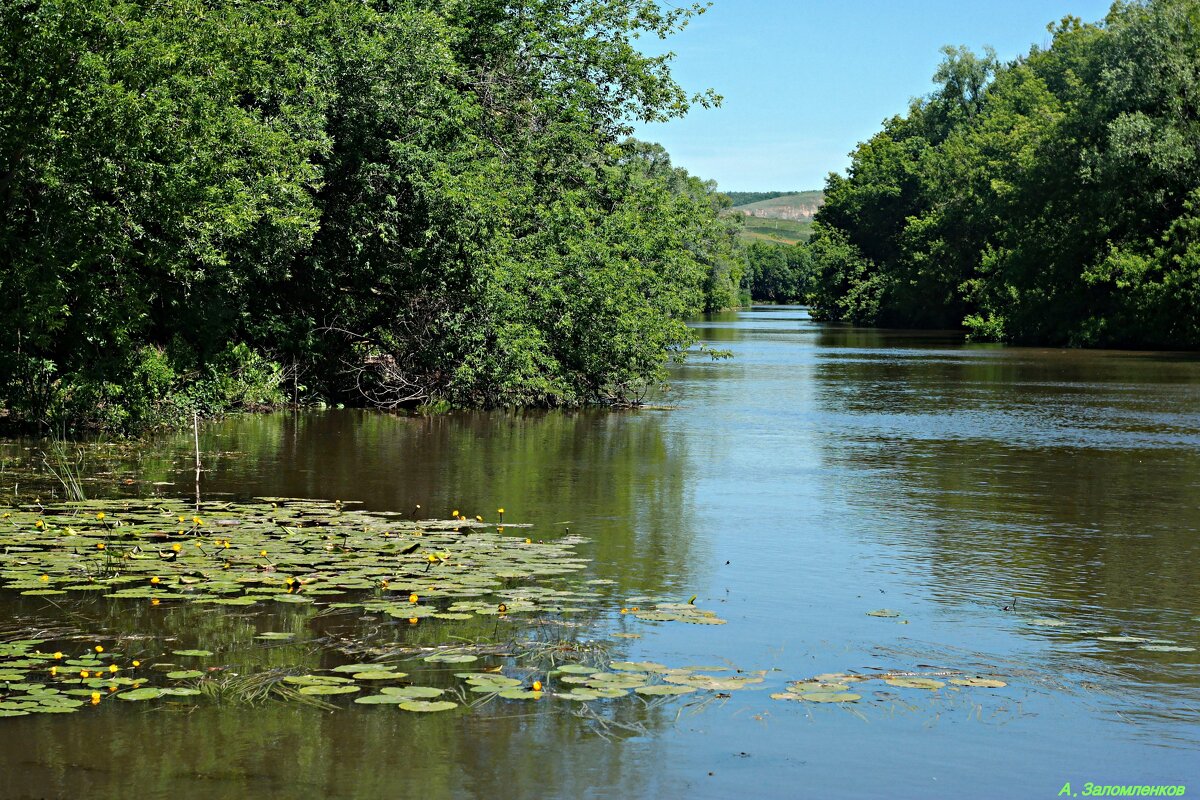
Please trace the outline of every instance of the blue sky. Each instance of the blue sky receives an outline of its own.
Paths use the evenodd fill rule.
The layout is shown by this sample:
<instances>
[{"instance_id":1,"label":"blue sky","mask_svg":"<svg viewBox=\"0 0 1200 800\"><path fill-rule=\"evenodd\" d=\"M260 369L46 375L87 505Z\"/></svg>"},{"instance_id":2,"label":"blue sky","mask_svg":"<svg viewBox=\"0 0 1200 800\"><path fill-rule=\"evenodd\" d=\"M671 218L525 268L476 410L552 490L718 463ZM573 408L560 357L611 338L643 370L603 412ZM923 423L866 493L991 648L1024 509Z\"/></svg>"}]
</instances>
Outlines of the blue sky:
<instances>
[{"instance_id":1,"label":"blue sky","mask_svg":"<svg viewBox=\"0 0 1200 800\"><path fill-rule=\"evenodd\" d=\"M712 9L663 45L646 43L647 52L675 51L674 76L690 92L712 87L725 97L721 109L692 111L686 119L639 127L635 136L665 145L675 163L729 191L821 189L827 172L845 170L852 147L878 130L883 119L906 110L910 98L928 93L942 45L993 46L1004 60L1026 53L1032 44L1048 45L1047 24L1070 14L1091 22L1104 18L1110 0L756 0L715 0Z\"/></svg>"}]
</instances>

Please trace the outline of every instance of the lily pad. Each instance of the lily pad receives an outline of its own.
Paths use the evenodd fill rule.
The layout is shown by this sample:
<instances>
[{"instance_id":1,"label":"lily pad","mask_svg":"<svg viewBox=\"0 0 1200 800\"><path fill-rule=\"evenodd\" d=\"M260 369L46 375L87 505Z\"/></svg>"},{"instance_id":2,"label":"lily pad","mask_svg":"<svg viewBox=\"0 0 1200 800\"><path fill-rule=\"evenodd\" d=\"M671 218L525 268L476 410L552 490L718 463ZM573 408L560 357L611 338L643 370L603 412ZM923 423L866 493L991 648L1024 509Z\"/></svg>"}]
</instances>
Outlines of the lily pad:
<instances>
[{"instance_id":1,"label":"lily pad","mask_svg":"<svg viewBox=\"0 0 1200 800\"><path fill-rule=\"evenodd\" d=\"M889 609L879 609L865 613L869 616L885 618L894 618L900 616L900 612Z\"/></svg>"},{"instance_id":2,"label":"lily pad","mask_svg":"<svg viewBox=\"0 0 1200 800\"><path fill-rule=\"evenodd\" d=\"M191 679L203 677L204 673L198 670L183 670L181 671L167 672L166 677L170 679L177 680Z\"/></svg>"},{"instance_id":3,"label":"lily pad","mask_svg":"<svg viewBox=\"0 0 1200 800\"><path fill-rule=\"evenodd\" d=\"M422 713L438 712L451 710L458 707L457 703L449 701L435 701L409 700L398 705L401 710Z\"/></svg>"},{"instance_id":4,"label":"lily pad","mask_svg":"<svg viewBox=\"0 0 1200 800\"><path fill-rule=\"evenodd\" d=\"M407 677L408 673L382 670L370 670L365 672L355 673L352 677L356 680L362 681L381 680L398 680Z\"/></svg>"},{"instance_id":5,"label":"lily pad","mask_svg":"<svg viewBox=\"0 0 1200 800\"><path fill-rule=\"evenodd\" d=\"M308 685L299 687L299 693L306 695L332 695L356 693L360 691L360 687L347 685Z\"/></svg>"},{"instance_id":6,"label":"lily pad","mask_svg":"<svg viewBox=\"0 0 1200 800\"><path fill-rule=\"evenodd\" d=\"M173 655L187 657L209 657L215 654L212 651L200 649L188 649L186 650L181 650L173 651Z\"/></svg>"},{"instance_id":7,"label":"lily pad","mask_svg":"<svg viewBox=\"0 0 1200 800\"><path fill-rule=\"evenodd\" d=\"M854 702L861 699L861 695L850 692L808 692L800 694L801 699L808 702L827 703Z\"/></svg>"},{"instance_id":8,"label":"lily pad","mask_svg":"<svg viewBox=\"0 0 1200 800\"><path fill-rule=\"evenodd\" d=\"M371 695L355 698L354 703L366 705L377 704L386 704L397 705L410 701L406 697L398 695L380 694L378 695Z\"/></svg>"},{"instance_id":9,"label":"lily pad","mask_svg":"<svg viewBox=\"0 0 1200 800\"><path fill-rule=\"evenodd\" d=\"M122 700L129 701L143 701L155 699L161 696L162 692L158 688L144 687L145 688L135 689L118 694L117 697Z\"/></svg>"},{"instance_id":10,"label":"lily pad","mask_svg":"<svg viewBox=\"0 0 1200 800\"><path fill-rule=\"evenodd\" d=\"M412 699L437 697L444 694L444 690L433 687L419 686L407 686L403 687L388 687L381 689L381 693Z\"/></svg>"},{"instance_id":11,"label":"lily pad","mask_svg":"<svg viewBox=\"0 0 1200 800\"><path fill-rule=\"evenodd\" d=\"M895 687L934 690L944 687L945 683L935 679L915 677L894 677L883 680L887 684Z\"/></svg>"}]
</instances>

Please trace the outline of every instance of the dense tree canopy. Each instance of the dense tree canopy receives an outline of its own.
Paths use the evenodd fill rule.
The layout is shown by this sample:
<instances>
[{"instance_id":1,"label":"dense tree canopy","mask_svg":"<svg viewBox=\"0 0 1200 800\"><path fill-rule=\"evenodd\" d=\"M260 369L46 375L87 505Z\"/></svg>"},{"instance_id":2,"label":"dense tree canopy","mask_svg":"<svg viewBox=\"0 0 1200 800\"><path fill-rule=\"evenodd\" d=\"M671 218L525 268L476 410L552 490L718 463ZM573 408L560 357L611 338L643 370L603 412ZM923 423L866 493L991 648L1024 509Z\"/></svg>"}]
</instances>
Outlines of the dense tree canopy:
<instances>
[{"instance_id":1,"label":"dense tree canopy","mask_svg":"<svg viewBox=\"0 0 1200 800\"><path fill-rule=\"evenodd\" d=\"M670 119L715 96L688 96L671 77L667 57L645 57L634 47L637 36L670 36L703 8L660 7L654 0L176 0L4 0L0 12L0 410L11 419L123 428L168 421L184 407L217 408L273 403L303 384L313 397L374 404L554 405L633 400L691 340L682 319L702 309L735 303L743 266L732 223L717 216L725 200L652 147L629 139L631 121Z\"/></svg>"},{"instance_id":2,"label":"dense tree canopy","mask_svg":"<svg viewBox=\"0 0 1200 800\"><path fill-rule=\"evenodd\" d=\"M980 56L951 47L934 79L940 87L855 150L848 176L830 176L810 249L817 275L813 298L814 312L822 317L888 325L965 326L976 338L1082 346L1200 347L1200 0L1147 0L1115 3L1104 22L1091 26L1071 17L1052 27L1053 44L1002 66L990 52Z\"/></svg>"}]
</instances>

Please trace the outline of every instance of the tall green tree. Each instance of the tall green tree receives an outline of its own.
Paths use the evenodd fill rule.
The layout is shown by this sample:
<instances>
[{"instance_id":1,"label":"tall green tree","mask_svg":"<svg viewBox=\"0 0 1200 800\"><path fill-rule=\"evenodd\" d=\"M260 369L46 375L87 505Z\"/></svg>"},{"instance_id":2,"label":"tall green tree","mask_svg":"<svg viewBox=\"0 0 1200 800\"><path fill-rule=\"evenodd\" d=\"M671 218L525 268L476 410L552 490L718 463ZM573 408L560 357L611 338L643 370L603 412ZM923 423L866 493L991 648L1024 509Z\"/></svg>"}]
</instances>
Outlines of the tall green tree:
<instances>
[{"instance_id":1,"label":"tall green tree","mask_svg":"<svg viewBox=\"0 0 1200 800\"><path fill-rule=\"evenodd\" d=\"M714 188L673 167L661 150L627 140L633 122L669 119L718 97L687 94L671 77L668 56L644 56L636 39L676 34L704 7L667 8L649 0L417 0L400 4L383 0L184 0L167 4L125 0L12 0L0 6L0 298L1 405L10 420L50 420L121 429L170 420L186 407L219 409L280 402L286 382L332 400L377 404L550 405L633 400L692 339L682 320L701 309L735 303L743 259Z\"/></svg>"}]
</instances>

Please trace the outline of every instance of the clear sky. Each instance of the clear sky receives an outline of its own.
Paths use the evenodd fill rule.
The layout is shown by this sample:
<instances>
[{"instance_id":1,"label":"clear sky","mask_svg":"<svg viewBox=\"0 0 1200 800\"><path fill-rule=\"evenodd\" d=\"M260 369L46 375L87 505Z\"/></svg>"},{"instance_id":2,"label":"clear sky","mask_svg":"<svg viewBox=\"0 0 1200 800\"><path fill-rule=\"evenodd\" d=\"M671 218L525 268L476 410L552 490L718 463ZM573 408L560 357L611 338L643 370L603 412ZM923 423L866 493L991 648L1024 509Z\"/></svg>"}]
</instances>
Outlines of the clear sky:
<instances>
[{"instance_id":1,"label":"clear sky","mask_svg":"<svg viewBox=\"0 0 1200 800\"><path fill-rule=\"evenodd\" d=\"M724 96L723 106L714 110L695 109L684 120L639 127L635 136L664 144L676 164L705 179L713 179L726 191L821 189L827 172L845 170L852 147L878 130L883 119L905 111L911 98L930 92L942 45L993 46L1003 60L1026 53L1032 44L1049 45L1046 24L1071 14L1093 22L1105 17L1111 0L715 0L712 8L664 45L646 43L647 52L675 51L674 76L690 93L711 87ZM662 5L684 5L683 0L667 1Z\"/></svg>"}]
</instances>

